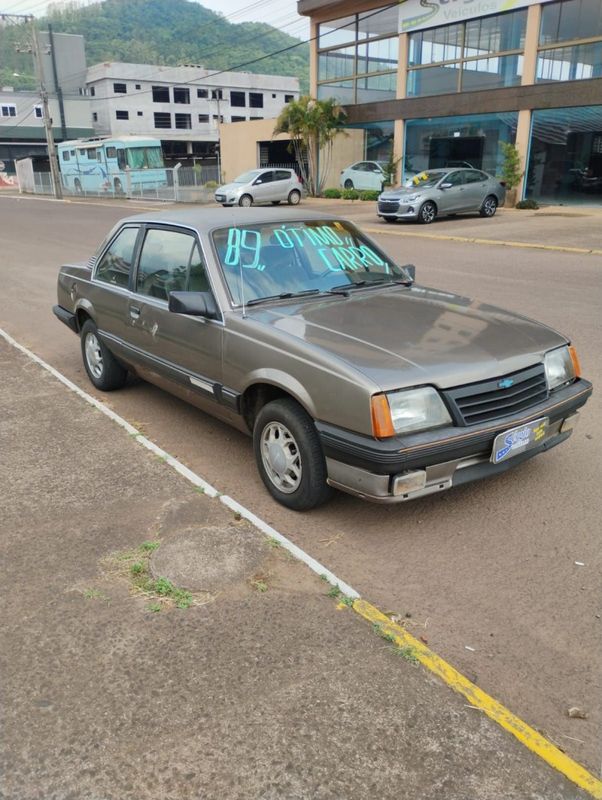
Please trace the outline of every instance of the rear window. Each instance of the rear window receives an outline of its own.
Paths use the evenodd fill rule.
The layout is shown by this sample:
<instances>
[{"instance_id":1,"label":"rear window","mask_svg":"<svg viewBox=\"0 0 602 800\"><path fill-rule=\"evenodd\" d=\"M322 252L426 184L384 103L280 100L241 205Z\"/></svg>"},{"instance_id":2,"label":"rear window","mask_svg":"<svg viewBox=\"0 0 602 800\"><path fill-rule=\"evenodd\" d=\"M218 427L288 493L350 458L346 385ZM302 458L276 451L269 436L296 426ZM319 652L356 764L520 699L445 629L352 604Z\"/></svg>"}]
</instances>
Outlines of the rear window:
<instances>
[{"instance_id":1,"label":"rear window","mask_svg":"<svg viewBox=\"0 0 602 800\"><path fill-rule=\"evenodd\" d=\"M336 220L307 220L299 222L285 222L251 225L247 227L226 227L213 232L212 237L217 256L234 304L246 303L289 293L317 294L346 286L406 277L405 272L388 258L379 248L349 222Z\"/></svg>"}]
</instances>

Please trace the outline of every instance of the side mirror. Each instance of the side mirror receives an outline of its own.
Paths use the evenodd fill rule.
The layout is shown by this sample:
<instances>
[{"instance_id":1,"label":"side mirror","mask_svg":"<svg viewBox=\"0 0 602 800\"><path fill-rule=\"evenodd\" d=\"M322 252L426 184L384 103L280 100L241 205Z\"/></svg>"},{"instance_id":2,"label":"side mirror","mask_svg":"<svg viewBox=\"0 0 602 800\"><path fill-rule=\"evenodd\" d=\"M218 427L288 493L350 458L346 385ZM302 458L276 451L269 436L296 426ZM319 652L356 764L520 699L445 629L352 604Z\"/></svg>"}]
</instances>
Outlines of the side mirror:
<instances>
[{"instance_id":1,"label":"side mirror","mask_svg":"<svg viewBox=\"0 0 602 800\"><path fill-rule=\"evenodd\" d=\"M411 264L405 264L407 265L402 265L402 269L407 273L413 282L415 281L416 269L415 265Z\"/></svg>"},{"instance_id":2,"label":"side mirror","mask_svg":"<svg viewBox=\"0 0 602 800\"><path fill-rule=\"evenodd\" d=\"M453 184L448 182L444 182L439 185L439 188L443 190L453 188Z\"/></svg>"},{"instance_id":3,"label":"side mirror","mask_svg":"<svg viewBox=\"0 0 602 800\"><path fill-rule=\"evenodd\" d=\"M170 312L203 317L207 319L218 319L219 313L214 298L210 292L189 292L178 291L174 292L170 292L168 298L168 308Z\"/></svg>"},{"instance_id":4,"label":"side mirror","mask_svg":"<svg viewBox=\"0 0 602 800\"><path fill-rule=\"evenodd\" d=\"M262 180L260 179L256 179L253 183L253 185L257 185L262 184Z\"/></svg>"}]
</instances>

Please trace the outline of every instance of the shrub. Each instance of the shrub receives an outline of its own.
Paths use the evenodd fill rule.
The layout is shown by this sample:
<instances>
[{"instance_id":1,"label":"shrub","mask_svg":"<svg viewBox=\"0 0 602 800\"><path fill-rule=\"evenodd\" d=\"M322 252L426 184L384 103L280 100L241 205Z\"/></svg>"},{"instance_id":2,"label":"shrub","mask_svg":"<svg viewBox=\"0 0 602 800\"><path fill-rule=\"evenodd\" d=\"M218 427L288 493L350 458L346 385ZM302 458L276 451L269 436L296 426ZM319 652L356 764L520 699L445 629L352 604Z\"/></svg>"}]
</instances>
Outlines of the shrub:
<instances>
[{"instance_id":1,"label":"shrub","mask_svg":"<svg viewBox=\"0 0 602 800\"><path fill-rule=\"evenodd\" d=\"M360 193L360 199L363 201L376 201L381 193L377 190L365 190Z\"/></svg>"},{"instance_id":2,"label":"shrub","mask_svg":"<svg viewBox=\"0 0 602 800\"><path fill-rule=\"evenodd\" d=\"M356 200L360 198L360 193L356 189L352 188L350 189L344 189L341 193L341 198L349 200Z\"/></svg>"},{"instance_id":3,"label":"shrub","mask_svg":"<svg viewBox=\"0 0 602 800\"><path fill-rule=\"evenodd\" d=\"M209 180L211 181L207 181L204 185L204 188L209 189L214 189L218 187L219 186L218 182L217 182L213 180Z\"/></svg>"},{"instance_id":4,"label":"shrub","mask_svg":"<svg viewBox=\"0 0 602 800\"><path fill-rule=\"evenodd\" d=\"M323 197L330 199L337 199L341 198L341 190L337 188L329 188L323 191Z\"/></svg>"},{"instance_id":5,"label":"shrub","mask_svg":"<svg viewBox=\"0 0 602 800\"><path fill-rule=\"evenodd\" d=\"M521 167L521 161L519 152L516 146L507 142L500 143L503 155L502 174L502 180L506 183L506 188L510 190L514 188L519 184L524 172Z\"/></svg>"},{"instance_id":6,"label":"shrub","mask_svg":"<svg viewBox=\"0 0 602 800\"><path fill-rule=\"evenodd\" d=\"M520 209L539 209L539 204L535 200L531 199L525 199L527 200L522 200L516 203L515 208Z\"/></svg>"}]
</instances>

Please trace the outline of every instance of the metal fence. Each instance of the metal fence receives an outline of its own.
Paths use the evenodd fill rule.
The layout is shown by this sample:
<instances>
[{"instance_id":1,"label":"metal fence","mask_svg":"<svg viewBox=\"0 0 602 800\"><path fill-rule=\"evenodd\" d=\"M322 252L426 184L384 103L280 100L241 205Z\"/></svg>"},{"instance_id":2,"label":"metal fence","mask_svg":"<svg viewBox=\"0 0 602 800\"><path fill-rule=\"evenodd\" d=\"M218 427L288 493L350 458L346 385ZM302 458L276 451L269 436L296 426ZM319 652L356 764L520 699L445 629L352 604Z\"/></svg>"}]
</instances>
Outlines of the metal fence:
<instances>
[{"instance_id":1,"label":"metal fence","mask_svg":"<svg viewBox=\"0 0 602 800\"><path fill-rule=\"evenodd\" d=\"M97 180L61 175L63 192L65 196L135 198L148 200L195 203L214 203L213 193L219 182L219 168L215 165L197 165L193 167L181 167L147 170L128 170L124 172L99 176ZM54 194L50 172L34 172L33 190L35 194ZM22 191L31 191L31 187L20 187Z\"/></svg>"}]
</instances>

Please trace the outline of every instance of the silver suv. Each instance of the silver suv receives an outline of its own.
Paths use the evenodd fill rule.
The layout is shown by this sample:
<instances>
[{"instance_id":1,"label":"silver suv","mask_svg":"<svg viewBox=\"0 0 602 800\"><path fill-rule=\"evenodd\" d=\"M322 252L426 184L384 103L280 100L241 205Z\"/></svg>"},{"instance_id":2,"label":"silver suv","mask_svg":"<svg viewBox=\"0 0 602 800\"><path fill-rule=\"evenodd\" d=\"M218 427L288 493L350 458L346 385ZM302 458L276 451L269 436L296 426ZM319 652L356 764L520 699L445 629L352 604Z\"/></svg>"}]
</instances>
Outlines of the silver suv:
<instances>
[{"instance_id":1,"label":"silver suv","mask_svg":"<svg viewBox=\"0 0 602 800\"><path fill-rule=\"evenodd\" d=\"M219 187L215 192L215 200L225 206L231 206L235 204L246 207L261 203L269 203L276 205L284 201L291 205L297 205L301 199L303 188L300 178L293 169L281 169L265 168L251 170L240 175L232 182Z\"/></svg>"}]
</instances>

